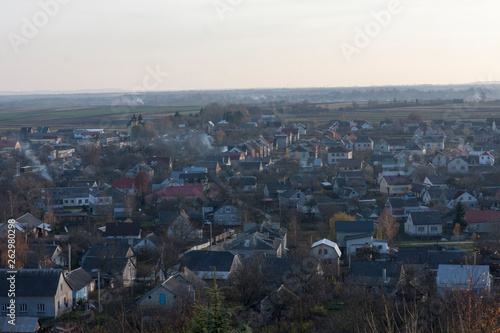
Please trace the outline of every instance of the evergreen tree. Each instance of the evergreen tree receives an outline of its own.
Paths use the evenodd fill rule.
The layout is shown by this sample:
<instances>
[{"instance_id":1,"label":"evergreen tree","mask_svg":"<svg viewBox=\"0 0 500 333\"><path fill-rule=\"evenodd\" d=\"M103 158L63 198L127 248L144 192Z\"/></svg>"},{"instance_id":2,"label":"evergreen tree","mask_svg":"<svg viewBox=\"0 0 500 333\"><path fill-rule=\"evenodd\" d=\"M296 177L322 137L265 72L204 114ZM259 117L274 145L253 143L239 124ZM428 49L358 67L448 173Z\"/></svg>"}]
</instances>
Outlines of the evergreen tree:
<instances>
[{"instance_id":1,"label":"evergreen tree","mask_svg":"<svg viewBox=\"0 0 500 333\"><path fill-rule=\"evenodd\" d=\"M464 205L460 202L458 202L458 203L455 207L455 216L453 222L454 226L455 224L459 224L462 232L465 228L466 228L468 224L465 218L465 209Z\"/></svg>"},{"instance_id":2,"label":"evergreen tree","mask_svg":"<svg viewBox=\"0 0 500 333\"><path fill-rule=\"evenodd\" d=\"M217 285L214 278L214 288L206 288L206 292L209 300L207 304L202 304L200 303L195 306L194 314L190 324L189 332L194 333L221 333L232 332L233 330L231 326L231 318L233 314L232 310L224 307L224 297L217 288Z\"/></svg>"}]
</instances>

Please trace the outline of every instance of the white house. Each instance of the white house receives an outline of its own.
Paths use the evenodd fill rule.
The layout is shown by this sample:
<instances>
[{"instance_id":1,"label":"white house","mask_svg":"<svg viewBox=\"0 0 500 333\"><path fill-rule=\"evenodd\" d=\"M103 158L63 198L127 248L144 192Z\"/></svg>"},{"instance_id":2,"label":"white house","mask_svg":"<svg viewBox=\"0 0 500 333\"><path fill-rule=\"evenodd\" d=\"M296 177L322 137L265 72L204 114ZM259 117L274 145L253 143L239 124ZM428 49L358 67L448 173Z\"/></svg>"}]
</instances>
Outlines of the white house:
<instances>
[{"instance_id":1,"label":"white house","mask_svg":"<svg viewBox=\"0 0 500 333\"><path fill-rule=\"evenodd\" d=\"M479 156L479 164L482 165L493 165L495 160L493 156L488 152L485 152Z\"/></svg>"},{"instance_id":2,"label":"white house","mask_svg":"<svg viewBox=\"0 0 500 333\"><path fill-rule=\"evenodd\" d=\"M452 209L460 202L467 208L473 208L477 209L478 207L478 200L471 193L466 191L460 190L461 191L457 191L453 198L448 202L447 207L447 208Z\"/></svg>"},{"instance_id":3,"label":"white house","mask_svg":"<svg viewBox=\"0 0 500 333\"><path fill-rule=\"evenodd\" d=\"M406 222L405 223L405 233L415 236L438 236L442 235L442 227L443 223L439 211L416 211L410 213Z\"/></svg>"}]
</instances>

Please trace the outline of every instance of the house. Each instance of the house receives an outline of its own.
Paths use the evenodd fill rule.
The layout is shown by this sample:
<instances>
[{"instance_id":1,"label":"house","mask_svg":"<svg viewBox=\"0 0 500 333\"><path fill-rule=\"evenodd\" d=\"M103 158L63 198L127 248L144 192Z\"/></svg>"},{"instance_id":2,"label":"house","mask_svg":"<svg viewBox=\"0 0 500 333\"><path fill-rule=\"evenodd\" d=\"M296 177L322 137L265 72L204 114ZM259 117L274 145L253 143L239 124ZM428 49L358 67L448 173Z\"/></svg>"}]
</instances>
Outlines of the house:
<instances>
[{"instance_id":1,"label":"house","mask_svg":"<svg viewBox=\"0 0 500 333\"><path fill-rule=\"evenodd\" d=\"M171 157L167 156L153 156L146 159L146 161L147 165L156 170L168 171L172 171L173 162Z\"/></svg>"},{"instance_id":2,"label":"house","mask_svg":"<svg viewBox=\"0 0 500 333\"><path fill-rule=\"evenodd\" d=\"M257 188L257 178L254 176L236 176L228 178L228 182L229 185L233 191L239 190L243 192L252 192L256 190Z\"/></svg>"},{"instance_id":3,"label":"house","mask_svg":"<svg viewBox=\"0 0 500 333\"><path fill-rule=\"evenodd\" d=\"M389 195L403 195L410 192L412 184L411 180L412 179L408 176L397 175L399 176L383 176L383 177L380 183L380 192Z\"/></svg>"},{"instance_id":4,"label":"house","mask_svg":"<svg viewBox=\"0 0 500 333\"><path fill-rule=\"evenodd\" d=\"M238 208L231 204L224 204L215 209L213 213L213 221L216 226L237 226L242 225L242 218Z\"/></svg>"},{"instance_id":5,"label":"house","mask_svg":"<svg viewBox=\"0 0 500 333\"><path fill-rule=\"evenodd\" d=\"M153 233L149 233L146 237L141 240L136 244L135 244L133 248L134 252L141 254L147 253L147 252L151 253L158 252L160 249L162 243L160 238Z\"/></svg>"},{"instance_id":6,"label":"house","mask_svg":"<svg viewBox=\"0 0 500 333\"><path fill-rule=\"evenodd\" d=\"M443 223L439 211L416 211L414 212L410 212L408 218L405 223L405 233L415 236L438 236L442 235L442 229Z\"/></svg>"},{"instance_id":7,"label":"house","mask_svg":"<svg viewBox=\"0 0 500 333\"><path fill-rule=\"evenodd\" d=\"M167 236L170 238L178 238L184 240L184 241L189 240L191 241L197 239L202 238L202 227L201 223L196 223L196 221L192 220L184 210L181 210L177 217L169 224L167 226Z\"/></svg>"},{"instance_id":8,"label":"house","mask_svg":"<svg viewBox=\"0 0 500 333\"><path fill-rule=\"evenodd\" d=\"M345 238L349 236L359 235L364 234L373 234L374 230L374 221L335 221L335 231L337 235L337 243L340 248L345 248L346 246Z\"/></svg>"},{"instance_id":9,"label":"house","mask_svg":"<svg viewBox=\"0 0 500 333\"><path fill-rule=\"evenodd\" d=\"M124 193L124 194L131 195L135 196L137 192L136 183L136 179L134 178L115 178L112 183L112 187Z\"/></svg>"},{"instance_id":10,"label":"house","mask_svg":"<svg viewBox=\"0 0 500 333\"><path fill-rule=\"evenodd\" d=\"M66 281L69 285L73 291L73 298L75 302L80 301L78 300L87 301L88 299L89 293L94 291L95 280L81 267L68 273L65 273L65 277Z\"/></svg>"},{"instance_id":11,"label":"house","mask_svg":"<svg viewBox=\"0 0 500 333\"><path fill-rule=\"evenodd\" d=\"M374 288L376 290L381 291L381 289L387 292L393 292L396 287L399 280L401 269L401 265L395 262L381 261L352 261L350 265L348 276L349 278L346 284L362 285L368 287Z\"/></svg>"},{"instance_id":12,"label":"house","mask_svg":"<svg viewBox=\"0 0 500 333\"><path fill-rule=\"evenodd\" d=\"M302 145L299 145L289 150L290 159L291 158L297 160L306 160L306 161L310 158L315 158L317 157L317 153L311 149L307 148Z\"/></svg>"},{"instance_id":13,"label":"house","mask_svg":"<svg viewBox=\"0 0 500 333\"><path fill-rule=\"evenodd\" d=\"M438 267L436 282L438 293L443 296L445 293L457 290L465 290L469 291L473 290L479 294L485 294L490 291L492 282L492 277L489 270L489 266L485 265L451 265L443 264Z\"/></svg>"},{"instance_id":14,"label":"house","mask_svg":"<svg viewBox=\"0 0 500 333\"><path fill-rule=\"evenodd\" d=\"M199 167L206 168L208 173L212 173L217 174L221 171L221 168L218 161L203 161L199 160L201 161L195 161L193 164L194 167Z\"/></svg>"},{"instance_id":15,"label":"house","mask_svg":"<svg viewBox=\"0 0 500 333\"><path fill-rule=\"evenodd\" d=\"M228 249L232 253L237 254L241 259L254 257L259 258L266 258L271 257L280 258L285 255L285 249L282 241L283 237L278 233L279 238L257 231L247 232L236 235L237 239L231 242Z\"/></svg>"},{"instance_id":16,"label":"house","mask_svg":"<svg viewBox=\"0 0 500 333\"><path fill-rule=\"evenodd\" d=\"M153 179L154 173L154 169L146 164L145 162L141 162L139 163L138 163L131 169L125 174L126 178L135 178L137 177L139 173L143 172L147 174L148 175L150 180Z\"/></svg>"},{"instance_id":17,"label":"house","mask_svg":"<svg viewBox=\"0 0 500 333\"><path fill-rule=\"evenodd\" d=\"M340 171L358 170L362 170L364 162L360 159L341 159L337 165Z\"/></svg>"},{"instance_id":18,"label":"house","mask_svg":"<svg viewBox=\"0 0 500 333\"><path fill-rule=\"evenodd\" d=\"M454 158L448 163L447 169L450 174L456 174L460 173L461 174L465 174L469 172L469 163L462 157L458 156Z\"/></svg>"},{"instance_id":19,"label":"house","mask_svg":"<svg viewBox=\"0 0 500 333\"><path fill-rule=\"evenodd\" d=\"M470 209L473 208L477 209L478 207L478 201L474 196L474 195L467 191L461 190L455 192L455 194L451 200L447 203L446 207L450 209L453 209L460 202L464 205L466 209Z\"/></svg>"},{"instance_id":20,"label":"house","mask_svg":"<svg viewBox=\"0 0 500 333\"><path fill-rule=\"evenodd\" d=\"M89 206L89 197L92 187L88 186L84 186L80 187L62 187L42 189L41 192L41 200L43 203L43 208L46 209L53 209L53 210L72 207L82 207Z\"/></svg>"},{"instance_id":21,"label":"house","mask_svg":"<svg viewBox=\"0 0 500 333\"><path fill-rule=\"evenodd\" d=\"M430 163L436 167L444 167L447 165L448 161L448 157L442 153L441 152L437 152L432 158L432 162Z\"/></svg>"},{"instance_id":22,"label":"house","mask_svg":"<svg viewBox=\"0 0 500 333\"><path fill-rule=\"evenodd\" d=\"M234 272L241 266L241 262L238 256L228 251L210 251L196 250L194 251L190 251L184 254L179 266L181 270L186 267L197 275L201 279L206 281L221 280L228 280Z\"/></svg>"},{"instance_id":23,"label":"house","mask_svg":"<svg viewBox=\"0 0 500 333\"><path fill-rule=\"evenodd\" d=\"M109 239L126 239L129 245L133 245L134 240L140 240L142 231L141 226L139 222L133 222L129 219L122 223L114 222L106 224L106 230L103 236Z\"/></svg>"},{"instance_id":24,"label":"house","mask_svg":"<svg viewBox=\"0 0 500 333\"><path fill-rule=\"evenodd\" d=\"M448 183L451 178L449 176L441 175L429 175L424 179L423 183L425 186L434 187L447 188L449 187Z\"/></svg>"},{"instance_id":25,"label":"house","mask_svg":"<svg viewBox=\"0 0 500 333\"><path fill-rule=\"evenodd\" d=\"M106 244L92 246L88 251L84 253L81 266L94 280L100 277L100 281L98 281L101 285L114 287L118 284L124 287L130 287L136 276L136 262L135 255L131 247L127 244L113 243L104 243Z\"/></svg>"},{"instance_id":26,"label":"house","mask_svg":"<svg viewBox=\"0 0 500 333\"><path fill-rule=\"evenodd\" d=\"M353 158L352 151L342 146L338 146L329 149L327 155L327 163L330 165L334 165L339 164L340 160L347 159L351 159Z\"/></svg>"},{"instance_id":27,"label":"house","mask_svg":"<svg viewBox=\"0 0 500 333\"><path fill-rule=\"evenodd\" d=\"M437 136L432 135L434 136L427 136L424 138L424 142L425 148L427 152L438 150L444 150L445 146L444 142L445 140L444 136L435 135Z\"/></svg>"},{"instance_id":28,"label":"house","mask_svg":"<svg viewBox=\"0 0 500 333\"><path fill-rule=\"evenodd\" d=\"M488 152L483 152L479 157L479 164L482 165L493 165L495 160L495 158Z\"/></svg>"},{"instance_id":29,"label":"house","mask_svg":"<svg viewBox=\"0 0 500 333\"><path fill-rule=\"evenodd\" d=\"M500 230L500 211L494 210L484 210L470 209L465 212L465 218L468 224L466 230L471 233L485 233Z\"/></svg>"},{"instance_id":30,"label":"house","mask_svg":"<svg viewBox=\"0 0 500 333\"><path fill-rule=\"evenodd\" d=\"M265 198L278 199L279 195L286 192L286 191L291 189L291 183L289 182L269 182L265 184L264 189L264 196Z\"/></svg>"},{"instance_id":31,"label":"house","mask_svg":"<svg viewBox=\"0 0 500 333\"><path fill-rule=\"evenodd\" d=\"M338 276L339 270L340 258L342 254L337 244L336 243L326 239L323 239L312 244L310 251L309 256L315 258L319 260L322 266L323 271L327 274L331 276Z\"/></svg>"},{"instance_id":32,"label":"house","mask_svg":"<svg viewBox=\"0 0 500 333\"><path fill-rule=\"evenodd\" d=\"M413 211L417 211L428 210L428 207L421 207L417 199L412 197L397 196L399 197L389 197L385 206L389 209L389 213L394 215L398 218L404 218L408 217L409 213Z\"/></svg>"},{"instance_id":33,"label":"house","mask_svg":"<svg viewBox=\"0 0 500 333\"><path fill-rule=\"evenodd\" d=\"M89 195L89 212L95 215L111 215L117 218L121 218L130 216L132 212L132 206L128 199L127 195L120 191L106 184L102 185L102 186L91 188Z\"/></svg>"},{"instance_id":34,"label":"house","mask_svg":"<svg viewBox=\"0 0 500 333\"><path fill-rule=\"evenodd\" d=\"M208 285L194 273L185 267L180 272L171 276L164 282L155 287L138 300L135 304L141 307L172 306L180 305L184 302L195 303L197 291L201 290Z\"/></svg>"},{"instance_id":35,"label":"house","mask_svg":"<svg viewBox=\"0 0 500 333\"><path fill-rule=\"evenodd\" d=\"M71 311L73 304L73 295L71 287L67 282L61 270L57 269L28 269L16 270L14 274L7 270L0 269L0 297L1 311L3 318L9 312L8 308L11 299L8 295L11 282L10 278L15 275L15 312L17 316L48 318L54 318L59 317Z\"/></svg>"},{"instance_id":36,"label":"house","mask_svg":"<svg viewBox=\"0 0 500 333\"><path fill-rule=\"evenodd\" d=\"M0 151L21 151L21 146L18 140L7 140L6 138L2 138L1 140L0 138Z\"/></svg>"},{"instance_id":37,"label":"house","mask_svg":"<svg viewBox=\"0 0 500 333\"><path fill-rule=\"evenodd\" d=\"M374 147L374 143L373 140L368 137L362 136L359 137L358 136L354 144L354 150L359 151L372 151Z\"/></svg>"}]
</instances>

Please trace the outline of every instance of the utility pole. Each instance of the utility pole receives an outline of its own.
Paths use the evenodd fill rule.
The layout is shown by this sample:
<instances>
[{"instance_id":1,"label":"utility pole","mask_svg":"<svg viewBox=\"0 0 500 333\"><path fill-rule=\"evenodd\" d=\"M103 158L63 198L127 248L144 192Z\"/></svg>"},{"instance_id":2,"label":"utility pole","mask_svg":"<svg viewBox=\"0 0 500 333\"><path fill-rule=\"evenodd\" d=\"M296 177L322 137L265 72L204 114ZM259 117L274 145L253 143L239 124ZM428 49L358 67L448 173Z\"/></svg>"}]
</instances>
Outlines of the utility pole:
<instances>
[{"instance_id":1,"label":"utility pole","mask_svg":"<svg viewBox=\"0 0 500 333\"><path fill-rule=\"evenodd\" d=\"M132 268L132 264L129 260L129 267L130 279L131 295L132 297L133 295L133 281Z\"/></svg>"},{"instance_id":2,"label":"utility pole","mask_svg":"<svg viewBox=\"0 0 500 333\"><path fill-rule=\"evenodd\" d=\"M102 312L101 311L100 293L100 269L98 269L98 313Z\"/></svg>"}]
</instances>

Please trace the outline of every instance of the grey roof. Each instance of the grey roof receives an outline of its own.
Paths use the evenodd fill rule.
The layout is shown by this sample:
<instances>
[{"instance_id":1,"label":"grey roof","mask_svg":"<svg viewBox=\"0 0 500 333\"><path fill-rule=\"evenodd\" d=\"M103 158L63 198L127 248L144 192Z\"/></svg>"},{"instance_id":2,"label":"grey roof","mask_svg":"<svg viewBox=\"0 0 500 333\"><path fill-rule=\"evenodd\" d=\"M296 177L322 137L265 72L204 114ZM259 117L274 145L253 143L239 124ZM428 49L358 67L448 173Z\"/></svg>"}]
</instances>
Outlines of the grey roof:
<instances>
[{"instance_id":1,"label":"grey roof","mask_svg":"<svg viewBox=\"0 0 500 333\"><path fill-rule=\"evenodd\" d=\"M466 251L452 251L432 250L428 250L428 259L427 261L430 267L436 269L441 264L460 264L464 263L466 255Z\"/></svg>"},{"instance_id":2,"label":"grey roof","mask_svg":"<svg viewBox=\"0 0 500 333\"><path fill-rule=\"evenodd\" d=\"M407 185L412 183L411 180L412 179L408 176L399 175L397 176L385 176L383 177L386 181L388 185Z\"/></svg>"},{"instance_id":3,"label":"grey roof","mask_svg":"<svg viewBox=\"0 0 500 333\"><path fill-rule=\"evenodd\" d=\"M179 214L179 212L175 211L161 211L159 212L158 213L158 220L157 224L160 225L168 225L175 220L175 219Z\"/></svg>"},{"instance_id":4,"label":"grey roof","mask_svg":"<svg viewBox=\"0 0 500 333\"><path fill-rule=\"evenodd\" d=\"M27 213L25 214L15 220L19 223L25 223L34 228L41 224L42 222L41 220L35 217L31 214L29 213Z\"/></svg>"},{"instance_id":5,"label":"grey roof","mask_svg":"<svg viewBox=\"0 0 500 333\"><path fill-rule=\"evenodd\" d=\"M373 232L374 230L374 222L372 221L337 221L335 224L335 231L338 232L349 232L364 233Z\"/></svg>"},{"instance_id":6,"label":"grey roof","mask_svg":"<svg viewBox=\"0 0 500 333\"><path fill-rule=\"evenodd\" d=\"M279 190L280 191L285 191L291 189L291 184L288 182L282 183L284 182L269 182L264 186L266 186L270 194L277 194Z\"/></svg>"},{"instance_id":7,"label":"grey roof","mask_svg":"<svg viewBox=\"0 0 500 333\"><path fill-rule=\"evenodd\" d=\"M415 212L410 212L410 215L412 219L413 225L430 225L441 224L443 223L439 211L417 211Z\"/></svg>"},{"instance_id":8,"label":"grey roof","mask_svg":"<svg viewBox=\"0 0 500 333\"><path fill-rule=\"evenodd\" d=\"M65 276L67 282L74 291L78 291L82 289L87 286L95 280L81 267L77 269L72 271Z\"/></svg>"},{"instance_id":9,"label":"grey roof","mask_svg":"<svg viewBox=\"0 0 500 333\"><path fill-rule=\"evenodd\" d=\"M233 241L229 246L229 250L236 251L249 251L260 250L258 251L267 250L276 250L272 243L260 237L259 232L254 233L246 236Z\"/></svg>"},{"instance_id":10,"label":"grey roof","mask_svg":"<svg viewBox=\"0 0 500 333\"><path fill-rule=\"evenodd\" d=\"M18 332L20 333L37 332L39 328L39 317L22 317L16 316L15 325L9 324L10 317L2 316L0 319L0 332L10 332L14 333Z\"/></svg>"},{"instance_id":11,"label":"grey roof","mask_svg":"<svg viewBox=\"0 0 500 333\"><path fill-rule=\"evenodd\" d=\"M84 257L126 257L127 253L131 247L127 244L120 243L116 243L112 243L100 244L93 245L84 255Z\"/></svg>"},{"instance_id":12,"label":"grey roof","mask_svg":"<svg viewBox=\"0 0 500 333\"><path fill-rule=\"evenodd\" d=\"M386 276L390 283L395 285L399 277L401 266L400 264L393 262L365 261L352 261L351 266L349 270L349 276L351 276L356 280L370 284L380 284L383 282L382 279L383 270L386 269Z\"/></svg>"},{"instance_id":13,"label":"grey roof","mask_svg":"<svg viewBox=\"0 0 500 333\"><path fill-rule=\"evenodd\" d=\"M446 182L451 178L449 176L443 175L430 175L426 177L433 185L440 184L442 185L447 183Z\"/></svg>"},{"instance_id":14,"label":"grey roof","mask_svg":"<svg viewBox=\"0 0 500 333\"><path fill-rule=\"evenodd\" d=\"M197 250L195 251L190 251L184 254L179 267L186 267L194 272L201 271L212 271L213 273L215 267L217 272L229 272L232 266L234 259L235 255L228 251L207 251Z\"/></svg>"},{"instance_id":15,"label":"grey roof","mask_svg":"<svg viewBox=\"0 0 500 333\"><path fill-rule=\"evenodd\" d=\"M418 207L420 206L417 199L412 197L413 198L399 197L391 197L387 199L389 201L392 208L394 209L408 207Z\"/></svg>"},{"instance_id":16,"label":"grey roof","mask_svg":"<svg viewBox=\"0 0 500 333\"><path fill-rule=\"evenodd\" d=\"M139 222L133 222L129 223L125 222L126 223L107 223L106 226L106 230L105 235L106 237L129 236L138 236L141 230L141 226Z\"/></svg>"},{"instance_id":17,"label":"grey roof","mask_svg":"<svg viewBox=\"0 0 500 333\"><path fill-rule=\"evenodd\" d=\"M91 277L96 278L98 277L98 272L93 270L99 269L102 277L106 275L111 276L115 276L123 273L126 268L130 258L108 258L90 257L86 257L82 264L82 267Z\"/></svg>"},{"instance_id":18,"label":"grey roof","mask_svg":"<svg viewBox=\"0 0 500 333\"><path fill-rule=\"evenodd\" d=\"M458 286L470 287L472 284L476 287L486 286L488 282L489 270L489 266L485 265L452 265L442 264L438 266L437 281L438 287L443 286L457 287Z\"/></svg>"},{"instance_id":19,"label":"grey roof","mask_svg":"<svg viewBox=\"0 0 500 333\"><path fill-rule=\"evenodd\" d=\"M15 275L16 281L16 297L53 297L56 295L60 277L63 272L59 269L23 269L18 271ZM0 269L0 297L7 297L7 293L9 289L9 282L6 278L12 275L7 272L10 270Z\"/></svg>"}]
</instances>

